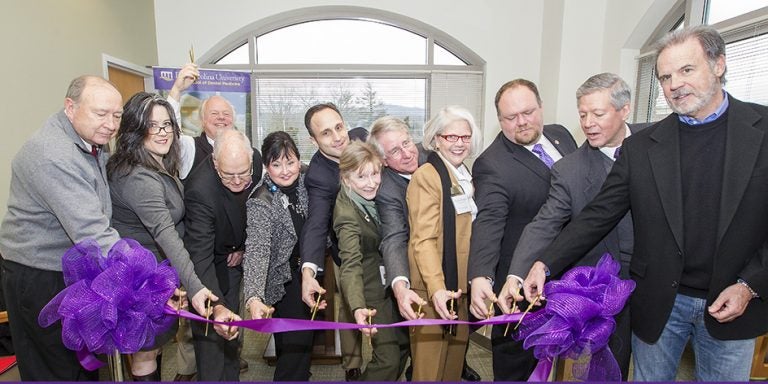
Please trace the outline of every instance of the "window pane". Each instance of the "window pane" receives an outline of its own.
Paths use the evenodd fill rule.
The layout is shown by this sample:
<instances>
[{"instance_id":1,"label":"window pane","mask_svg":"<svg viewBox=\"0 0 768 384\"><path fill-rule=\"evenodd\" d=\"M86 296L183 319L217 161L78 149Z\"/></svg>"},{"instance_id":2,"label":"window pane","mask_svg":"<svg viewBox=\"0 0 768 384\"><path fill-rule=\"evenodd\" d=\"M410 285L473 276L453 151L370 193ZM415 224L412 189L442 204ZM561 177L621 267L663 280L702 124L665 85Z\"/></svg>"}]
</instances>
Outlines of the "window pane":
<instances>
[{"instance_id":1,"label":"window pane","mask_svg":"<svg viewBox=\"0 0 768 384\"><path fill-rule=\"evenodd\" d=\"M360 126L368 129L376 118L386 115L392 115L405 120L410 127L414 140L421 141L425 120L426 80L422 78L401 78L397 79L385 78L332 78L316 79L298 78L294 79L282 78L277 79L261 78L256 81L256 106L258 113L258 120L254 126L252 139L255 147L259 147L265 136L274 131L286 131L295 139L299 148L302 161L308 163L316 149L311 142L303 121L306 110L313 105L325 102L332 102L337 105L349 129Z\"/></svg>"},{"instance_id":2,"label":"window pane","mask_svg":"<svg viewBox=\"0 0 768 384\"><path fill-rule=\"evenodd\" d=\"M646 122L650 122L649 118L653 108L652 100L651 96L654 92L654 88L658 83L655 76L654 65L655 67L655 57L651 55L647 55L638 59L638 67L637 86L635 94L635 106L633 123Z\"/></svg>"},{"instance_id":3,"label":"window pane","mask_svg":"<svg viewBox=\"0 0 768 384\"><path fill-rule=\"evenodd\" d=\"M434 44L434 65L459 65L463 66L467 64L466 63L450 52L438 44Z\"/></svg>"},{"instance_id":4,"label":"window pane","mask_svg":"<svg viewBox=\"0 0 768 384\"><path fill-rule=\"evenodd\" d=\"M650 115L649 122L654 122L659 121L663 119L673 112L669 106L663 93L658 81L656 80L652 88L652 111Z\"/></svg>"},{"instance_id":5,"label":"window pane","mask_svg":"<svg viewBox=\"0 0 768 384\"><path fill-rule=\"evenodd\" d=\"M474 118L477 126L482 129L484 127L482 103L483 97L483 75L478 73L464 73L458 72L446 73L434 72L431 76L431 86L432 90L430 99L431 107L430 112L432 117L442 108L449 105L458 105L463 107L470 111Z\"/></svg>"},{"instance_id":6,"label":"window pane","mask_svg":"<svg viewBox=\"0 0 768 384\"><path fill-rule=\"evenodd\" d=\"M724 20L738 16L760 8L768 6L768 0L708 0L708 19L707 24L714 24Z\"/></svg>"},{"instance_id":7,"label":"window pane","mask_svg":"<svg viewBox=\"0 0 768 384\"><path fill-rule=\"evenodd\" d=\"M426 64L426 38L400 28L375 22L356 20L321 20L284 27L256 38L258 64Z\"/></svg>"},{"instance_id":8,"label":"window pane","mask_svg":"<svg viewBox=\"0 0 768 384\"><path fill-rule=\"evenodd\" d=\"M242 45L226 55L216 62L216 64L249 64L249 50L247 42Z\"/></svg>"},{"instance_id":9,"label":"window pane","mask_svg":"<svg viewBox=\"0 0 768 384\"><path fill-rule=\"evenodd\" d=\"M726 90L735 97L743 101L748 101L768 106L768 34L762 35L727 44L726 49L727 57Z\"/></svg>"}]
</instances>

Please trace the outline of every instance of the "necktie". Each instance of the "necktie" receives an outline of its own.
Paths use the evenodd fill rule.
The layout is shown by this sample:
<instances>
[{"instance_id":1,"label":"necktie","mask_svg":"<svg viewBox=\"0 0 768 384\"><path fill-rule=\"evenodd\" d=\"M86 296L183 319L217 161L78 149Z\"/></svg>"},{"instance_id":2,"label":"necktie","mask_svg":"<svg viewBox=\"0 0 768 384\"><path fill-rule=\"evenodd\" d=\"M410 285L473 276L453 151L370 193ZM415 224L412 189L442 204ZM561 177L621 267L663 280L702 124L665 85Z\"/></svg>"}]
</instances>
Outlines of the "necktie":
<instances>
[{"instance_id":1,"label":"necktie","mask_svg":"<svg viewBox=\"0 0 768 384\"><path fill-rule=\"evenodd\" d=\"M94 157L98 159L98 146L94 145L92 145L91 149L91 153Z\"/></svg>"},{"instance_id":2,"label":"necktie","mask_svg":"<svg viewBox=\"0 0 768 384\"><path fill-rule=\"evenodd\" d=\"M544 150L541 144L535 144L532 150L533 153L537 154L547 167L550 168L554 165L554 161Z\"/></svg>"},{"instance_id":3,"label":"necktie","mask_svg":"<svg viewBox=\"0 0 768 384\"><path fill-rule=\"evenodd\" d=\"M621 151L621 147L620 146L616 148L613 157L614 159L618 159L618 158L620 155Z\"/></svg>"}]
</instances>

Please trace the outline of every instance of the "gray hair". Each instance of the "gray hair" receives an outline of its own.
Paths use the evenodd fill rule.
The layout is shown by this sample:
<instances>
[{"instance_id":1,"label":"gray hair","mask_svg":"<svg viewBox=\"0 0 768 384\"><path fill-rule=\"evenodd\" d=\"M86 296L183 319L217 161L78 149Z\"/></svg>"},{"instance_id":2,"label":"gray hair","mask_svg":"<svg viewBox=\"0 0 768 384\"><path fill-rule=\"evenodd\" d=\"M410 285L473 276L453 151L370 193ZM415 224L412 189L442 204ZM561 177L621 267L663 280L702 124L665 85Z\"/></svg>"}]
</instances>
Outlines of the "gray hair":
<instances>
[{"instance_id":1,"label":"gray hair","mask_svg":"<svg viewBox=\"0 0 768 384\"><path fill-rule=\"evenodd\" d=\"M425 148L433 151L436 150L435 143L436 137L444 132L445 128L451 123L455 121L466 121L470 127L472 138L470 144L469 156L472 156L482 148L482 133L478 128L472 115L467 109L459 106L448 106L443 108L431 119L426 124L424 130L424 135L423 144Z\"/></svg>"},{"instance_id":2,"label":"gray hair","mask_svg":"<svg viewBox=\"0 0 768 384\"><path fill-rule=\"evenodd\" d=\"M681 44L694 37L700 44L705 53L710 68L714 68L718 59L722 56L724 57L726 48L724 40L718 31L710 26L706 25L697 25L699 26L690 27L669 32L652 45L658 61L658 55L670 46ZM727 68L720 77L719 80L723 86L726 82L725 76ZM658 69L656 66L656 71L658 74Z\"/></svg>"},{"instance_id":3,"label":"gray hair","mask_svg":"<svg viewBox=\"0 0 768 384\"><path fill-rule=\"evenodd\" d=\"M249 160L251 160L253 156L253 149L247 136L242 132L234 128L232 129L223 129L218 132L214 141L212 156L214 160L219 159L221 155L225 150L229 153L240 153L241 151L247 153Z\"/></svg>"},{"instance_id":4,"label":"gray hair","mask_svg":"<svg viewBox=\"0 0 768 384\"><path fill-rule=\"evenodd\" d=\"M384 116L375 120L370 127L370 134L367 142L373 146L383 158L387 158L383 148L378 139L384 133L393 131L404 132L410 136L409 126L402 120L393 116Z\"/></svg>"},{"instance_id":5,"label":"gray hair","mask_svg":"<svg viewBox=\"0 0 768 384\"><path fill-rule=\"evenodd\" d=\"M229 100L222 96L218 95L214 95L207 98L202 102L198 111L200 119L202 120L206 119L204 115L207 107L208 101L215 97L219 97L220 98L226 102L230 108L232 113L232 118L234 122L235 116L235 108L234 106Z\"/></svg>"},{"instance_id":6,"label":"gray hair","mask_svg":"<svg viewBox=\"0 0 768 384\"><path fill-rule=\"evenodd\" d=\"M587 79L576 91L576 97L577 103L584 96L589 95L604 90L610 90L611 103L617 111L631 102L631 90L627 83L622 78L615 74L606 72L594 75Z\"/></svg>"}]
</instances>

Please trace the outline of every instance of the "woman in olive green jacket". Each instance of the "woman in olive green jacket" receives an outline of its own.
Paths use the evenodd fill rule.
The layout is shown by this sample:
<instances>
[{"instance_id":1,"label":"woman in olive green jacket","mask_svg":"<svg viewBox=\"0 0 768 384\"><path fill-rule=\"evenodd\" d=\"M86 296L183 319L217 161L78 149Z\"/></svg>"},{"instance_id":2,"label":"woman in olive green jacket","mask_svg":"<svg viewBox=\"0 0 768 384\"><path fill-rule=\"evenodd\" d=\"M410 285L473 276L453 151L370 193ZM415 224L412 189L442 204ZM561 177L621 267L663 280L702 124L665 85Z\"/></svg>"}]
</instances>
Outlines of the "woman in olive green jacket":
<instances>
[{"instance_id":1,"label":"woman in olive green jacket","mask_svg":"<svg viewBox=\"0 0 768 384\"><path fill-rule=\"evenodd\" d=\"M342 185L335 204L333 226L337 235L341 262L340 271L340 286L342 293L358 324L366 324L370 321L374 324L386 324L401 321L391 288L386 285L385 271L382 256L379 251L380 238L379 227L380 223L374 200L381 181L381 160L377 151L369 144L353 141L342 153L339 166ZM365 381L397 381L402 373L409 353L409 343L406 327L379 329L362 329L363 333L371 338L372 357L361 377Z\"/></svg>"}]
</instances>

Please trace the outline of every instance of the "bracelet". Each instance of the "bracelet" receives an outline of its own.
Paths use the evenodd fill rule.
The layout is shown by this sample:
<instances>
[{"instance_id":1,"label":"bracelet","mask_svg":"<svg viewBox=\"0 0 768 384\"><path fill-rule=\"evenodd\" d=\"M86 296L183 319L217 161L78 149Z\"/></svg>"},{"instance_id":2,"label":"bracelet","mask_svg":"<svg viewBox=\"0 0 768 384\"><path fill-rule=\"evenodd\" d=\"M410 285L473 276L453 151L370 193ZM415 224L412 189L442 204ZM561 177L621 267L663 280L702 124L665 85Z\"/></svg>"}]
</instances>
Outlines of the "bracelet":
<instances>
[{"instance_id":1,"label":"bracelet","mask_svg":"<svg viewBox=\"0 0 768 384\"><path fill-rule=\"evenodd\" d=\"M737 283L742 285L747 288L749 292L751 295L752 299L756 298L760 297L759 296L756 291L753 290L746 281L740 278L738 278L737 281Z\"/></svg>"}]
</instances>

